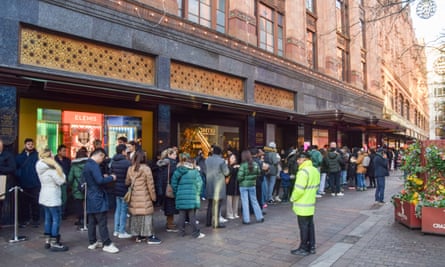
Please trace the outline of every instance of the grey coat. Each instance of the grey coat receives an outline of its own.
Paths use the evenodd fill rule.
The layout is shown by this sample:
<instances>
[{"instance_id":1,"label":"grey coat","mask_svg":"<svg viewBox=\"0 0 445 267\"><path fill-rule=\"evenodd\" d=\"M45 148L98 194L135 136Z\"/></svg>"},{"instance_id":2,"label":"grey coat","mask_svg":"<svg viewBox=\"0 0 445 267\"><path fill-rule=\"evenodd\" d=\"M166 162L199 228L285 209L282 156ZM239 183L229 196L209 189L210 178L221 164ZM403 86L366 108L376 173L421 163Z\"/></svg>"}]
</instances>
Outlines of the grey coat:
<instances>
[{"instance_id":1,"label":"grey coat","mask_svg":"<svg viewBox=\"0 0 445 267\"><path fill-rule=\"evenodd\" d=\"M209 199L220 200L226 198L226 190L225 177L229 175L230 171L224 159L219 155L212 155L206 159L205 163L206 167L206 197Z\"/></svg>"}]
</instances>

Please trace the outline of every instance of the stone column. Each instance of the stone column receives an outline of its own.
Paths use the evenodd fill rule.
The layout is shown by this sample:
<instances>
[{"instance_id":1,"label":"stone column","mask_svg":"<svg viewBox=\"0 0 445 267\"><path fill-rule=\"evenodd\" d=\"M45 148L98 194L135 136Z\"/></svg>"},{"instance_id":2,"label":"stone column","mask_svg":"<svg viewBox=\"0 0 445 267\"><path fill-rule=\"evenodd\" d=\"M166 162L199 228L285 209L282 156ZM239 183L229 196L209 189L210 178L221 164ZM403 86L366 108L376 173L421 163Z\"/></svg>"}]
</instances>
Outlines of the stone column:
<instances>
[{"instance_id":1,"label":"stone column","mask_svg":"<svg viewBox=\"0 0 445 267\"><path fill-rule=\"evenodd\" d=\"M252 45L257 46L256 24L257 25L255 14L255 0L229 0L228 17L228 35L232 36L240 40Z\"/></svg>"},{"instance_id":2,"label":"stone column","mask_svg":"<svg viewBox=\"0 0 445 267\"><path fill-rule=\"evenodd\" d=\"M335 12L336 8L335 5L335 1L316 0L316 3L318 19L317 29L318 47L318 63L319 71L328 75L332 77L337 78L337 44L336 19Z\"/></svg>"},{"instance_id":3,"label":"stone column","mask_svg":"<svg viewBox=\"0 0 445 267\"><path fill-rule=\"evenodd\" d=\"M170 105L159 104L158 106L157 117L157 132L155 136L157 136L156 144L157 150L157 151L161 151L169 147L171 147L171 137L170 133L171 127L171 109Z\"/></svg>"},{"instance_id":4,"label":"stone column","mask_svg":"<svg viewBox=\"0 0 445 267\"><path fill-rule=\"evenodd\" d=\"M286 27L286 58L297 62L304 65L307 65L306 46L306 11L305 0L295 0L291 1L286 1L285 4L286 5L285 10L290 12L287 12L285 17Z\"/></svg>"}]
</instances>

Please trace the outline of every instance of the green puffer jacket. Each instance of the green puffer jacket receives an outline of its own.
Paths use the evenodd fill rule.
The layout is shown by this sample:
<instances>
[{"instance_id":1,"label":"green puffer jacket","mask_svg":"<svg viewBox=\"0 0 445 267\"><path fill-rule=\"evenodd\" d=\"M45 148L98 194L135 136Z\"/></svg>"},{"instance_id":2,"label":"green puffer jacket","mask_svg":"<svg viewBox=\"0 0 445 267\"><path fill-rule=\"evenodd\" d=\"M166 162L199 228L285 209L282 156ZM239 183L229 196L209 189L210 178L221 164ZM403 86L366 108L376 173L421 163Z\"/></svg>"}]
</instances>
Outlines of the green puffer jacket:
<instances>
[{"instance_id":1,"label":"green puffer jacket","mask_svg":"<svg viewBox=\"0 0 445 267\"><path fill-rule=\"evenodd\" d=\"M175 199L176 209L181 210L196 209L200 209L200 194L202 186L202 179L200 173L192 164L186 163L181 163L176 169L172 176L171 183L172 188L175 195Z\"/></svg>"},{"instance_id":2,"label":"green puffer jacket","mask_svg":"<svg viewBox=\"0 0 445 267\"><path fill-rule=\"evenodd\" d=\"M71 168L68 177L68 185L69 183L71 190L72 188L72 195L74 199L84 200L84 193L79 190L79 184L81 180L81 177L84 166L88 159L89 158L85 157L83 158L74 159L71 164Z\"/></svg>"},{"instance_id":3,"label":"green puffer jacket","mask_svg":"<svg viewBox=\"0 0 445 267\"><path fill-rule=\"evenodd\" d=\"M254 187L256 184L257 175L258 177L260 174L260 169L258 165L254 160L253 163L253 168L252 172L249 172L249 169L248 162L243 162L240 166L237 177L237 179L239 182L239 187Z\"/></svg>"}]
</instances>

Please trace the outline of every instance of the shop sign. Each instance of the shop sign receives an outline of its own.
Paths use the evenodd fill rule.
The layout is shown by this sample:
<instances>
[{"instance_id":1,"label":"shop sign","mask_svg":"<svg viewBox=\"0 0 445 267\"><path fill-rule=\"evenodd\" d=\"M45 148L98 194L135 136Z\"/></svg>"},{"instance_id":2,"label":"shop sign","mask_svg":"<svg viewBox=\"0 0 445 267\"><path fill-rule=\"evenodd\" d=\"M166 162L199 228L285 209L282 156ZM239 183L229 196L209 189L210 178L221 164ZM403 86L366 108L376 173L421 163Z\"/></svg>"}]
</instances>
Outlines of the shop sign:
<instances>
[{"instance_id":1,"label":"shop sign","mask_svg":"<svg viewBox=\"0 0 445 267\"><path fill-rule=\"evenodd\" d=\"M212 136L216 135L216 130L215 128L203 127L201 129L200 127L200 132L204 135L210 136L211 134Z\"/></svg>"},{"instance_id":2,"label":"shop sign","mask_svg":"<svg viewBox=\"0 0 445 267\"><path fill-rule=\"evenodd\" d=\"M103 114L93 113L82 112L70 111L63 111L62 115L63 121L63 123L72 124L79 124L86 125L84 124L95 125L102 125L103 121Z\"/></svg>"}]
</instances>

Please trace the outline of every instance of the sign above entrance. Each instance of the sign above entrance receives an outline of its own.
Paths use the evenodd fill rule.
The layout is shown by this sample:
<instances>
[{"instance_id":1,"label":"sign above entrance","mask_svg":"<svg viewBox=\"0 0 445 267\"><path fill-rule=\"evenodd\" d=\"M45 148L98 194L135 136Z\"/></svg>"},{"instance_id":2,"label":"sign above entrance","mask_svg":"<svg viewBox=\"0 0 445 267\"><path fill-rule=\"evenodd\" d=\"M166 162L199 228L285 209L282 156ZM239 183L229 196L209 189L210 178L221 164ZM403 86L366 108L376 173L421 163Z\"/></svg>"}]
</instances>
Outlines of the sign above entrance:
<instances>
[{"instance_id":1,"label":"sign above entrance","mask_svg":"<svg viewBox=\"0 0 445 267\"><path fill-rule=\"evenodd\" d=\"M86 125L84 124L93 125L102 125L103 123L103 114L93 113L82 112L72 111L63 111L62 115L63 119L62 118L63 123L68 124L81 124Z\"/></svg>"}]
</instances>

